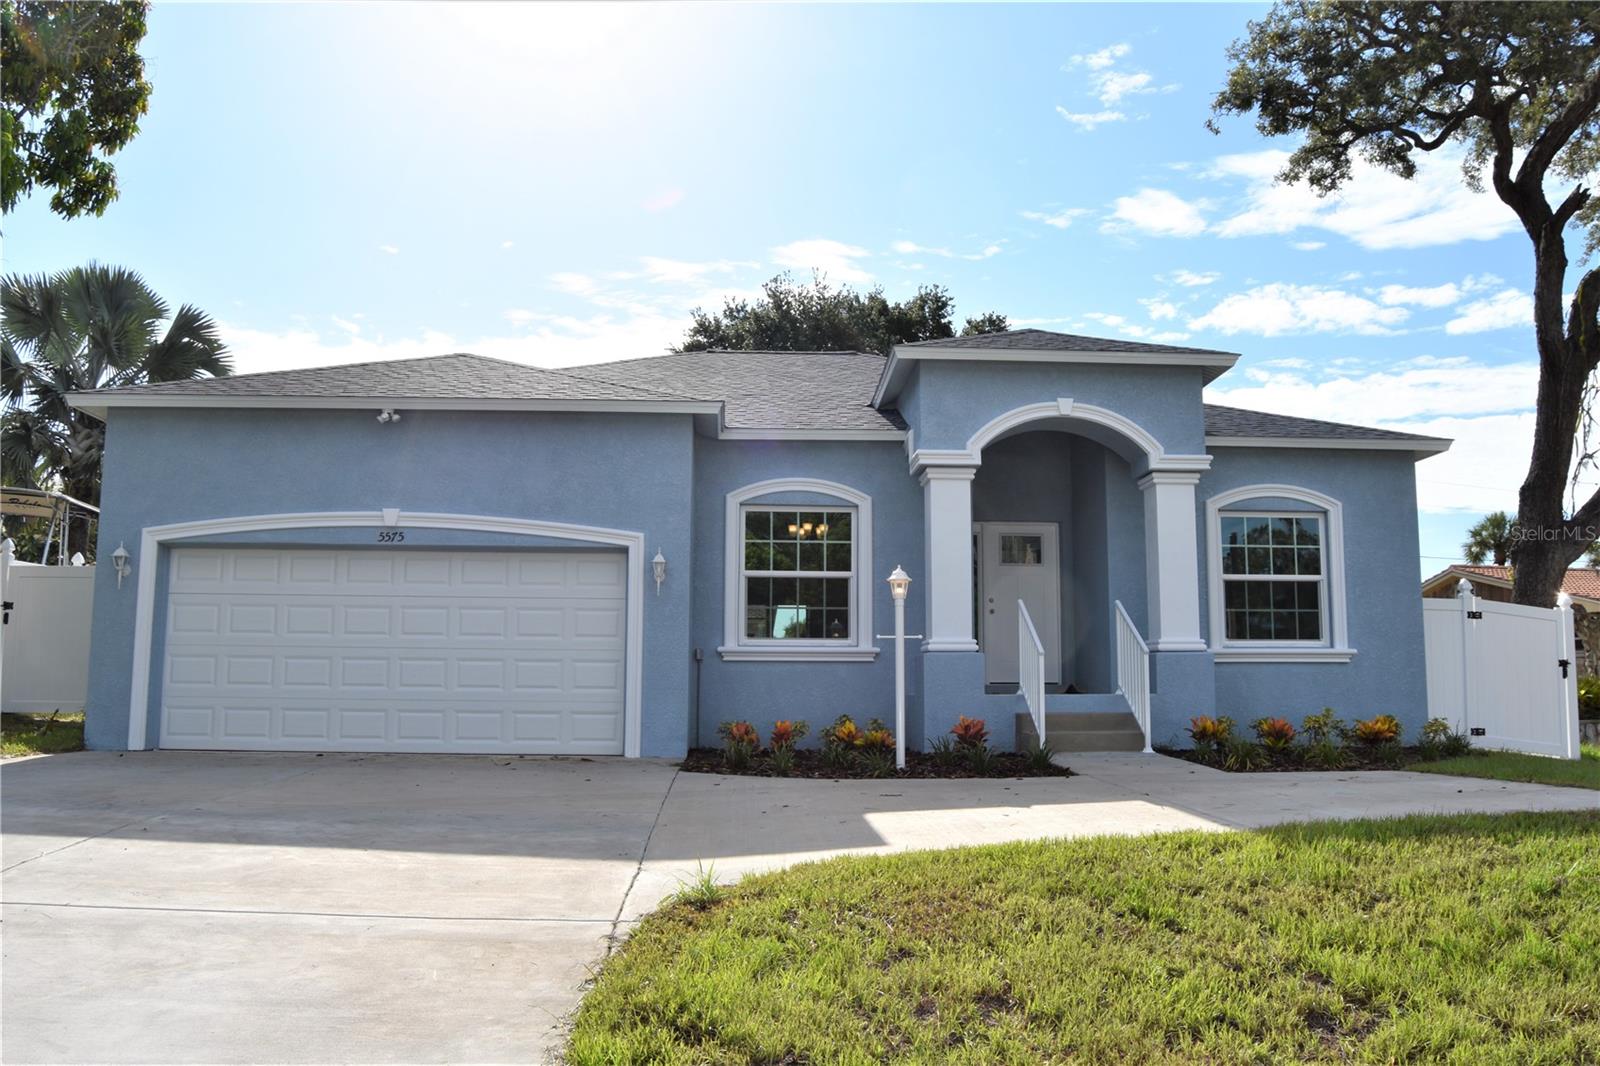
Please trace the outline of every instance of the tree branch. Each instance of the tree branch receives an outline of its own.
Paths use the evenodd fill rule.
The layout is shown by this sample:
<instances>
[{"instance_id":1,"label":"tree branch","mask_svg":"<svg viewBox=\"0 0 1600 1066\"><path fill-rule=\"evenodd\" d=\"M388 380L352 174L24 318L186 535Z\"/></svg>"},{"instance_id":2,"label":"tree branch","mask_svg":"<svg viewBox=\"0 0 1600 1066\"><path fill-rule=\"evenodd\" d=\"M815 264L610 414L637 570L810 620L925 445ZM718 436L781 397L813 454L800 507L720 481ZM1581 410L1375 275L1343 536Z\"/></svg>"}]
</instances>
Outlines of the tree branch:
<instances>
[{"instance_id":1,"label":"tree branch","mask_svg":"<svg viewBox=\"0 0 1600 1066\"><path fill-rule=\"evenodd\" d=\"M1541 185L1544 176L1555 157L1573 135L1600 106L1600 72L1591 76L1587 83L1545 127L1531 145L1518 171L1516 180L1519 185Z\"/></svg>"}]
</instances>

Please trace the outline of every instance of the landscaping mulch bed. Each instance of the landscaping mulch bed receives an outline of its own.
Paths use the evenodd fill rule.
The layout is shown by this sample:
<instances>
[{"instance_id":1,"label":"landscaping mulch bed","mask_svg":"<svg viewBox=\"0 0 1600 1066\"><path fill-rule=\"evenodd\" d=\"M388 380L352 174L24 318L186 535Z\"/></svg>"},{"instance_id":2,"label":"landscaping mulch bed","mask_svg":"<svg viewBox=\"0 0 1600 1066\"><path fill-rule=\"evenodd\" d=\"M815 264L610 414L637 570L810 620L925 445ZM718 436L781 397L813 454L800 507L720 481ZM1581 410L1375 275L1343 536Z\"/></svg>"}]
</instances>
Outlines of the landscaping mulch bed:
<instances>
[{"instance_id":1,"label":"landscaping mulch bed","mask_svg":"<svg viewBox=\"0 0 1600 1066\"><path fill-rule=\"evenodd\" d=\"M772 767L770 756L765 753L755 755L746 768L734 770L725 766L721 749L698 748L690 750L680 768L688 772L768 777L787 777L831 780L941 778L949 779L1059 777L1072 776L1070 769L1053 764L1046 768L1035 767L1024 754L992 752L992 773L978 774L965 764L944 765L925 753L907 752L907 768L882 775L873 774L861 765L839 768L825 762L820 751L813 749L796 750L792 770L786 775L780 775Z\"/></svg>"},{"instance_id":2,"label":"landscaping mulch bed","mask_svg":"<svg viewBox=\"0 0 1600 1066\"><path fill-rule=\"evenodd\" d=\"M1342 748L1343 764L1335 766L1316 764L1304 759L1300 750L1294 749L1283 755L1266 755L1267 761L1260 765L1244 768L1225 765L1223 754L1202 755L1191 749L1169 748L1157 745L1155 750L1164 755L1230 772L1246 773L1297 772L1329 772L1391 770L1404 770L1416 763L1437 758L1417 747L1404 747L1388 752L1374 751L1352 747Z\"/></svg>"}]
</instances>

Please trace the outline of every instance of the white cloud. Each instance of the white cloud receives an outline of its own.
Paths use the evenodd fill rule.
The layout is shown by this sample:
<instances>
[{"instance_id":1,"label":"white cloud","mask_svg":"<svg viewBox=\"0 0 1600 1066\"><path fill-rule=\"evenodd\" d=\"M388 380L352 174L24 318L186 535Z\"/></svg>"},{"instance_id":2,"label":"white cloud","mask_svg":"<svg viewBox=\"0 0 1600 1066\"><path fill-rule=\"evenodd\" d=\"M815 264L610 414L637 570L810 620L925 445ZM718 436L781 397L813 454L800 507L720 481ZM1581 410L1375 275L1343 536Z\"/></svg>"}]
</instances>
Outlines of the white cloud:
<instances>
[{"instance_id":1,"label":"white cloud","mask_svg":"<svg viewBox=\"0 0 1600 1066\"><path fill-rule=\"evenodd\" d=\"M1185 269L1178 269L1164 277L1158 275L1158 280L1168 281L1181 286L1190 287L1206 286L1214 283L1220 279L1220 273L1214 271L1196 272Z\"/></svg>"},{"instance_id":2,"label":"white cloud","mask_svg":"<svg viewBox=\"0 0 1600 1066\"><path fill-rule=\"evenodd\" d=\"M1288 160L1288 152L1267 150L1218 157L1206 175L1216 180L1245 181L1245 208L1212 227L1219 236L1230 237L1289 233L1304 227L1323 229L1345 237L1370 250L1424 247L1495 238L1517 227L1516 217L1490 192L1473 192L1462 182L1460 153L1419 153L1417 176L1408 181L1358 159L1351 180L1335 194L1321 198L1304 184L1286 185L1274 181Z\"/></svg>"},{"instance_id":3,"label":"white cloud","mask_svg":"<svg viewBox=\"0 0 1600 1066\"><path fill-rule=\"evenodd\" d=\"M802 271L819 270L834 282L863 283L871 282L871 274L857 264L855 260L871 257L867 249L828 239L812 238L792 242L772 249L772 261L782 267Z\"/></svg>"},{"instance_id":4,"label":"white cloud","mask_svg":"<svg viewBox=\"0 0 1600 1066\"><path fill-rule=\"evenodd\" d=\"M1127 336L1159 343L1174 343L1188 339L1190 335L1185 332L1169 330L1160 330L1127 320L1124 316L1109 313L1095 312L1086 312L1084 317L1106 326L1110 327Z\"/></svg>"},{"instance_id":5,"label":"white cloud","mask_svg":"<svg viewBox=\"0 0 1600 1066\"><path fill-rule=\"evenodd\" d=\"M732 273L742 269L756 269L760 263L748 261L716 260L701 262L694 262L646 256L640 259L646 277L653 283L701 283L708 275Z\"/></svg>"},{"instance_id":6,"label":"white cloud","mask_svg":"<svg viewBox=\"0 0 1600 1066\"><path fill-rule=\"evenodd\" d=\"M1187 322L1191 330L1214 329L1227 334L1252 333L1270 337L1290 333L1327 332L1352 332L1362 334L1388 334L1408 319L1410 313L1405 307L1385 307L1363 297L1336 289L1280 283L1271 283L1225 297L1208 312Z\"/></svg>"},{"instance_id":7,"label":"white cloud","mask_svg":"<svg viewBox=\"0 0 1600 1066\"><path fill-rule=\"evenodd\" d=\"M1295 250L1308 251L1315 251L1326 247L1326 242L1313 240L1305 241L1294 242L1292 246Z\"/></svg>"},{"instance_id":8,"label":"white cloud","mask_svg":"<svg viewBox=\"0 0 1600 1066\"><path fill-rule=\"evenodd\" d=\"M1100 226L1103 232L1121 232L1131 229L1148 234L1160 236L1193 237L1205 232L1206 223L1199 204L1187 201L1168 191L1145 187L1133 196L1119 197L1114 202L1112 215Z\"/></svg>"},{"instance_id":9,"label":"white cloud","mask_svg":"<svg viewBox=\"0 0 1600 1066\"><path fill-rule=\"evenodd\" d=\"M396 246L388 244L378 245L377 250L389 255L399 255L400 249Z\"/></svg>"},{"instance_id":10,"label":"white cloud","mask_svg":"<svg viewBox=\"0 0 1600 1066\"><path fill-rule=\"evenodd\" d=\"M1091 70L1103 70L1112 66L1117 59L1131 52L1131 45L1119 42L1092 53L1072 55L1067 63L1069 67L1083 66Z\"/></svg>"},{"instance_id":11,"label":"white cloud","mask_svg":"<svg viewBox=\"0 0 1600 1066\"><path fill-rule=\"evenodd\" d=\"M1463 305L1458 316L1445 324L1446 333L1457 335L1514 327L1530 328L1533 322L1533 305L1531 296L1514 289L1505 289L1491 297Z\"/></svg>"},{"instance_id":12,"label":"white cloud","mask_svg":"<svg viewBox=\"0 0 1600 1066\"><path fill-rule=\"evenodd\" d=\"M1108 70L1096 76L1093 80L1095 89L1102 104L1107 107L1115 105L1125 96L1153 92L1152 76L1145 72L1120 72Z\"/></svg>"},{"instance_id":13,"label":"white cloud","mask_svg":"<svg viewBox=\"0 0 1600 1066\"><path fill-rule=\"evenodd\" d=\"M892 243L892 250L898 254L907 255L927 254L949 259L959 259L973 261L979 261L993 257L1003 250L1000 244L988 244L977 253L957 253L945 248L922 246L910 241L899 240Z\"/></svg>"},{"instance_id":14,"label":"white cloud","mask_svg":"<svg viewBox=\"0 0 1600 1066\"><path fill-rule=\"evenodd\" d=\"M1139 302L1146 307L1150 317L1154 320L1161 320L1177 318L1180 310L1176 304L1163 298L1152 298L1140 299Z\"/></svg>"},{"instance_id":15,"label":"white cloud","mask_svg":"<svg viewBox=\"0 0 1600 1066\"><path fill-rule=\"evenodd\" d=\"M505 249L510 249L514 247L514 242L511 240L505 240L501 242L500 248Z\"/></svg>"},{"instance_id":16,"label":"white cloud","mask_svg":"<svg viewBox=\"0 0 1600 1066\"><path fill-rule=\"evenodd\" d=\"M1417 469L1419 507L1428 512L1482 512L1515 505L1516 489L1525 475L1531 439L1538 370L1536 363L1487 365L1455 357L1431 359L1432 365L1317 379L1306 373L1267 373L1265 362L1249 369L1244 383L1232 388L1221 382L1206 389L1207 401L1243 408L1366 425L1455 440L1449 451L1421 462Z\"/></svg>"},{"instance_id":17,"label":"white cloud","mask_svg":"<svg viewBox=\"0 0 1600 1066\"><path fill-rule=\"evenodd\" d=\"M1447 283L1428 288L1402 286L1395 284L1383 286L1379 291L1379 300L1387 306L1412 305L1430 308L1438 308L1448 306L1459 301L1462 295L1462 289L1453 283Z\"/></svg>"},{"instance_id":18,"label":"white cloud","mask_svg":"<svg viewBox=\"0 0 1600 1066\"><path fill-rule=\"evenodd\" d=\"M1056 110L1061 117L1081 130L1090 131L1103 124L1126 120L1126 115L1119 111L1107 109L1096 112L1073 112L1057 104Z\"/></svg>"},{"instance_id":19,"label":"white cloud","mask_svg":"<svg viewBox=\"0 0 1600 1066\"><path fill-rule=\"evenodd\" d=\"M1090 213L1088 209L1082 208L1068 208L1054 213L1035 211L1020 211L1020 217L1059 229L1067 229L1075 219Z\"/></svg>"},{"instance_id":20,"label":"white cloud","mask_svg":"<svg viewBox=\"0 0 1600 1066\"><path fill-rule=\"evenodd\" d=\"M1125 71L1113 69L1117 62L1132 50L1127 43L1118 43L1095 52L1071 56L1065 69L1084 68L1088 73L1089 91L1098 98L1104 107L1109 108L1123 100L1126 96L1177 90L1177 85L1155 86L1153 75L1143 71Z\"/></svg>"}]
</instances>

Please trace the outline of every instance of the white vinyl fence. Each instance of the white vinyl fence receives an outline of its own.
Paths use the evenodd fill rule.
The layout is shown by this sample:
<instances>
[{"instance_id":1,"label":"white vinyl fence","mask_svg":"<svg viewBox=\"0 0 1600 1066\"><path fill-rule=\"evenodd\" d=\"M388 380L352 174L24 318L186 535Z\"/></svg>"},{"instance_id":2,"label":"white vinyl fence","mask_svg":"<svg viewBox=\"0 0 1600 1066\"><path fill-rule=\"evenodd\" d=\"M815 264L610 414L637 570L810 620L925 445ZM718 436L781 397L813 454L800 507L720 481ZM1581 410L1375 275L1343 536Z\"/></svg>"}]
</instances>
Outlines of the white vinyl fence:
<instances>
[{"instance_id":1,"label":"white vinyl fence","mask_svg":"<svg viewBox=\"0 0 1600 1066\"><path fill-rule=\"evenodd\" d=\"M6 561L0 561L0 594L7 607L7 620L0 627L0 711L21 713L82 712L86 700L94 574L94 566L47 566Z\"/></svg>"},{"instance_id":2,"label":"white vinyl fence","mask_svg":"<svg viewBox=\"0 0 1600 1066\"><path fill-rule=\"evenodd\" d=\"M1455 599L1423 599L1429 716L1445 718L1469 736L1474 746L1574 759L1579 758L1577 686L1571 599L1563 593L1557 608L1547 609L1479 599L1463 579Z\"/></svg>"}]
</instances>

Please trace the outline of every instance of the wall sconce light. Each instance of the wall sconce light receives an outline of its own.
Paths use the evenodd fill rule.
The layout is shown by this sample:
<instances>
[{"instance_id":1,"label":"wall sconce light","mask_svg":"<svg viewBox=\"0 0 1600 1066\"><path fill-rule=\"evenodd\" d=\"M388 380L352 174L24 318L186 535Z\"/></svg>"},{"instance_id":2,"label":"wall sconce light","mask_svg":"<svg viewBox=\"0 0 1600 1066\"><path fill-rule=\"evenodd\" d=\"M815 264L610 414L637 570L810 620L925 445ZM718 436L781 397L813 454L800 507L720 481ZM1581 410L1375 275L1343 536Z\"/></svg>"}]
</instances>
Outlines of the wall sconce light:
<instances>
[{"instance_id":1,"label":"wall sconce light","mask_svg":"<svg viewBox=\"0 0 1600 1066\"><path fill-rule=\"evenodd\" d=\"M118 547L112 554L112 562L117 578L118 589L122 587L124 579L131 573L130 555L124 544L120 543Z\"/></svg>"},{"instance_id":2,"label":"wall sconce light","mask_svg":"<svg viewBox=\"0 0 1600 1066\"><path fill-rule=\"evenodd\" d=\"M401 415L392 409L383 409L377 416L377 421L381 424L386 424L401 421Z\"/></svg>"},{"instance_id":3,"label":"wall sconce light","mask_svg":"<svg viewBox=\"0 0 1600 1066\"><path fill-rule=\"evenodd\" d=\"M657 595L659 594L666 575L667 563L659 548L652 561L652 566Z\"/></svg>"}]
</instances>

